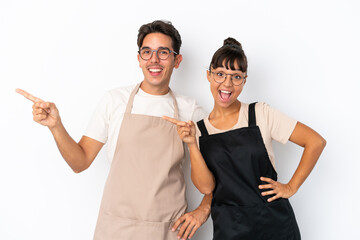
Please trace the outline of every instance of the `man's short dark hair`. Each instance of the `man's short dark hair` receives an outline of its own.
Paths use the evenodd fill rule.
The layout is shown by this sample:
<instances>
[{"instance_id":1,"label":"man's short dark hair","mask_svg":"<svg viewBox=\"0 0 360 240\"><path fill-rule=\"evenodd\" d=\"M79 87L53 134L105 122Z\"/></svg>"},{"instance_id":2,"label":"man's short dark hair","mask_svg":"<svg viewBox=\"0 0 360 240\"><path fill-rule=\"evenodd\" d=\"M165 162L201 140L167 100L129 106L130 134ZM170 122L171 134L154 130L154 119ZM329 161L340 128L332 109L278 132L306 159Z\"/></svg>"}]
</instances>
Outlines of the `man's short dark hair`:
<instances>
[{"instance_id":1,"label":"man's short dark hair","mask_svg":"<svg viewBox=\"0 0 360 240\"><path fill-rule=\"evenodd\" d=\"M168 36L172 39L172 46L173 50L177 53L180 53L180 49L182 41L181 42L181 37L179 33L175 27L174 27L170 21L157 20L150 23L142 25L139 29L137 42L139 49L140 49L143 43L143 41L147 34L154 33L160 33L164 34Z\"/></svg>"}]
</instances>

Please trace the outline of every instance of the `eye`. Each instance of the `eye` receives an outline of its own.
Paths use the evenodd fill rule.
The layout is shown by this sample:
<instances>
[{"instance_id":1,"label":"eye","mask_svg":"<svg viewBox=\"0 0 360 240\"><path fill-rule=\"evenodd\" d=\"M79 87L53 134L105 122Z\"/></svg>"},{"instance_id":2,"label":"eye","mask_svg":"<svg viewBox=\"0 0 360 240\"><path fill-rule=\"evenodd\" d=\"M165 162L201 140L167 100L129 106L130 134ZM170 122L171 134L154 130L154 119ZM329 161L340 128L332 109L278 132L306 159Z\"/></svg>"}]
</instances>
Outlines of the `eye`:
<instances>
[{"instance_id":1,"label":"eye","mask_svg":"<svg viewBox=\"0 0 360 240\"><path fill-rule=\"evenodd\" d=\"M242 80L242 76L240 75L235 75L234 74L233 79L238 80Z\"/></svg>"},{"instance_id":2,"label":"eye","mask_svg":"<svg viewBox=\"0 0 360 240\"><path fill-rule=\"evenodd\" d=\"M151 50L148 48L144 48L146 49L142 49L141 52L140 50L141 54L147 55L151 53Z\"/></svg>"},{"instance_id":3,"label":"eye","mask_svg":"<svg viewBox=\"0 0 360 240\"><path fill-rule=\"evenodd\" d=\"M220 77L224 77L226 75L222 72L218 72L217 71L216 76Z\"/></svg>"},{"instance_id":4,"label":"eye","mask_svg":"<svg viewBox=\"0 0 360 240\"><path fill-rule=\"evenodd\" d=\"M158 52L162 55L167 55L168 53L168 51L166 50L160 50L160 52Z\"/></svg>"}]
</instances>

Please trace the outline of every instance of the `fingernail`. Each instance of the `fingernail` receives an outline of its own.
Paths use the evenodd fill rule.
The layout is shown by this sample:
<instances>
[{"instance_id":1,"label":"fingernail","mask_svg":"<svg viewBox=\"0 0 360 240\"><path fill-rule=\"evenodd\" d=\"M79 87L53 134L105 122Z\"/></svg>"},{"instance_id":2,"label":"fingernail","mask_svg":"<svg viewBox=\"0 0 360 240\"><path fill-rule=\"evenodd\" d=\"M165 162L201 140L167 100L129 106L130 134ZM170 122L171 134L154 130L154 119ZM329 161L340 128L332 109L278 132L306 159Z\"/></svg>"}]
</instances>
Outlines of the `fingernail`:
<instances>
[{"instance_id":1,"label":"fingernail","mask_svg":"<svg viewBox=\"0 0 360 240\"><path fill-rule=\"evenodd\" d=\"M175 229L174 228L171 229L174 233Z\"/></svg>"}]
</instances>

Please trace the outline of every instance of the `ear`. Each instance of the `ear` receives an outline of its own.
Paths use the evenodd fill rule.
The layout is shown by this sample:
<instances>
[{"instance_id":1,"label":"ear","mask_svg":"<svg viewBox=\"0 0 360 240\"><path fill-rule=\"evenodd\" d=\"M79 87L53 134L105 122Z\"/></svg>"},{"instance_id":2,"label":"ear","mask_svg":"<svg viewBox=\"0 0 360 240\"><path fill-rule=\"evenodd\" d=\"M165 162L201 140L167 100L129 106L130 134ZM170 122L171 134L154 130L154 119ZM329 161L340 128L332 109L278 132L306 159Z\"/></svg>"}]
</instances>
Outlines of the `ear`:
<instances>
[{"instance_id":1,"label":"ear","mask_svg":"<svg viewBox=\"0 0 360 240\"><path fill-rule=\"evenodd\" d=\"M175 59L175 63L174 68L177 69L179 67L182 60L182 55L180 54L178 54Z\"/></svg>"},{"instance_id":2,"label":"ear","mask_svg":"<svg viewBox=\"0 0 360 240\"><path fill-rule=\"evenodd\" d=\"M141 68L140 59L139 53L138 55L137 53L137 57L139 64L140 69Z\"/></svg>"},{"instance_id":3,"label":"ear","mask_svg":"<svg viewBox=\"0 0 360 240\"><path fill-rule=\"evenodd\" d=\"M211 82L211 78L210 80L211 77L211 74L209 70L206 70L207 76L208 81Z\"/></svg>"},{"instance_id":4,"label":"ear","mask_svg":"<svg viewBox=\"0 0 360 240\"><path fill-rule=\"evenodd\" d=\"M244 79L243 85L245 85L248 75L246 75Z\"/></svg>"}]
</instances>

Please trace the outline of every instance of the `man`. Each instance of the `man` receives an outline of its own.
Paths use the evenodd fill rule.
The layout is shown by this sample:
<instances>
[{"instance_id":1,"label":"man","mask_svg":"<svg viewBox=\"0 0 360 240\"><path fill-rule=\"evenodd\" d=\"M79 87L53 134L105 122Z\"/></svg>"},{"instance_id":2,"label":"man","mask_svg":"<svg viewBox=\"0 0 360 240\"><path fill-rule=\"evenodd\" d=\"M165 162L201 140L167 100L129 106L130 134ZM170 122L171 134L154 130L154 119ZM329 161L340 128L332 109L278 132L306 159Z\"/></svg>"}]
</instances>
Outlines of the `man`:
<instances>
[{"instance_id":1,"label":"man","mask_svg":"<svg viewBox=\"0 0 360 240\"><path fill-rule=\"evenodd\" d=\"M192 237L196 231L209 217L211 196L205 196L199 207L195 210L185 214L186 206L184 177L182 170L184 152L183 145L177 134L176 127L160 117L165 115L172 116L177 119L198 121L205 116L204 111L190 98L174 94L169 88L170 79L173 70L178 68L182 60L180 52L181 38L178 32L171 23L160 21L155 21L140 27L138 35L138 60L144 76L143 81L138 85L111 90L104 97L100 103L84 135L78 143L72 139L63 126L57 109L54 103L46 102L18 88L17 92L34 102L33 109L34 121L48 127L53 135L63 157L75 173L79 173L89 167L106 141L109 146L109 157L112 161L99 213L94 239L145 239L167 240ZM179 232L175 231L181 225Z\"/></svg>"}]
</instances>

